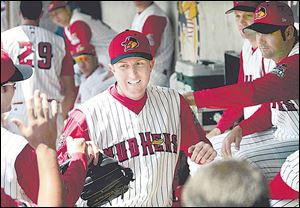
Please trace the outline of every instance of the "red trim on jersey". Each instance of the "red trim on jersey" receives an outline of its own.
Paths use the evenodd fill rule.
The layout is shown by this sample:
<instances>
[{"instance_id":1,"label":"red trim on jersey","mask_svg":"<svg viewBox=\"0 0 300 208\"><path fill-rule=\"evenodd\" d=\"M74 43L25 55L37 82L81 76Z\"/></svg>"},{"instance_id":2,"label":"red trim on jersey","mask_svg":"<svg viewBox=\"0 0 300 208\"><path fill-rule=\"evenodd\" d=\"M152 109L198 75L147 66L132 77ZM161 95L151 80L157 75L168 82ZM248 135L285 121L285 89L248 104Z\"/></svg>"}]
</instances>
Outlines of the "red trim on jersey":
<instances>
[{"instance_id":1,"label":"red trim on jersey","mask_svg":"<svg viewBox=\"0 0 300 208\"><path fill-rule=\"evenodd\" d=\"M298 192L294 190L284 182L280 174L280 172L277 173L277 174L269 184L270 196L271 199L299 199L299 192Z\"/></svg>"},{"instance_id":2,"label":"red trim on jersey","mask_svg":"<svg viewBox=\"0 0 300 208\"><path fill-rule=\"evenodd\" d=\"M258 132L266 130L272 127L271 114L270 103L265 103L261 105L261 106L257 111L246 120L241 121L239 124L239 125L242 129L242 136L244 136L252 134L256 132Z\"/></svg>"},{"instance_id":3,"label":"red trim on jersey","mask_svg":"<svg viewBox=\"0 0 300 208\"><path fill-rule=\"evenodd\" d=\"M160 45L163 34L164 31L167 23L167 21L166 17L160 16L152 15L148 17L145 22L142 29L142 33L147 36L148 39L150 39L151 52L153 57L155 57L156 52ZM152 46L152 41L155 44L153 45Z\"/></svg>"},{"instance_id":4,"label":"red trim on jersey","mask_svg":"<svg viewBox=\"0 0 300 208\"><path fill-rule=\"evenodd\" d=\"M26 194L35 204L37 203L39 186L39 178L37 162L37 157L34 149L28 144L27 144L17 157L15 163L15 169L17 174L18 182ZM70 165L65 173L62 177L63 182L65 186L65 200L66 206L74 206L79 197L83 187L87 170L87 159L84 154L80 153L72 155L72 161Z\"/></svg>"},{"instance_id":5,"label":"red trim on jersey","mask_svg":"<svg viewBox=\"0 0 300 208\"><path fill-rule=\"evenodd\" d=\"M116 84L114 85L112 85L109 89L110 94L123 105L129 109L137 114L141 113L140 112L143 108L146 102L147 98L147 94L145 92L145 95L139 100L133 100L129 98L123 96L118 93L116 86Z\"/></svg>"},{"instance_id":6,"label":"red trim on jersey","mask_svg":"<svg viewBox=\"0 0 300 208\"><path fill-rule=\"evenodd\" d=\"M280 77L274 73L269 73L262 77L257 79L252 82L242 83L211 89L194 92L195 102L199 108L205 107L214 108L225 108L247 106L255 105L267 102L279 101L284 100L295 99L299 98L299 54L284 58L281 62L276 65L286 64L286 70L284 73L284 77Z\"/></svg>"}]
</instances>

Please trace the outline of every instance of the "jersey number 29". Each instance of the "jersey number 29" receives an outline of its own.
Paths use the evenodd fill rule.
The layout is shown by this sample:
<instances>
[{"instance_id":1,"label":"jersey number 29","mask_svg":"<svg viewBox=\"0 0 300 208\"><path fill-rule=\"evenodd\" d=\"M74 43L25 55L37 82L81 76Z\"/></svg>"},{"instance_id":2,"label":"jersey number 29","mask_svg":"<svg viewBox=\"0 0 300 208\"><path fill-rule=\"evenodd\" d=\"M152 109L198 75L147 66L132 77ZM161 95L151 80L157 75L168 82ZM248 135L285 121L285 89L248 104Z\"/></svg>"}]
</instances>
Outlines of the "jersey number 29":
<instances>
[{"instance_id":1,"label":"jersey number 29","mask_svg":"<svg viewBox=\"0 0 300 208\"><path fill-rule=\"evenodd\" d=\"M52 54L52 46L50 43L46 42L42 42L38 43L38 57L40 58L37 63L38 63L38 68L42 69L47 70L51 68L51 60L53 55ZM26 50L18 56L19 62L20 64L24 64L28 65L33 66L33 60L28 58L26 60L26 57L35 52L32 49L32 43L30 42L19 42L19 47L21 48L25 48Z\"/></svg>"}]
</instances>

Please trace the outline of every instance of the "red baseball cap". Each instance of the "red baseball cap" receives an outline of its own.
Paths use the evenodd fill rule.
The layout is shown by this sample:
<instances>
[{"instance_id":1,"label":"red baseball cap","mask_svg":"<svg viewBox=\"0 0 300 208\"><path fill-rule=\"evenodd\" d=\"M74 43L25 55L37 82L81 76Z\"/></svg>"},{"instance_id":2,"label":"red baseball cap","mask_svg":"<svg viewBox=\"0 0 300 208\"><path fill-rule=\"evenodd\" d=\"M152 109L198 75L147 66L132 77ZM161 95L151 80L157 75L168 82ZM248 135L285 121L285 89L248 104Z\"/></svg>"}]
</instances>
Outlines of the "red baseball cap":
<instances>
[{"instance_id":1,"label":"red baseball cap","mask_svg":"<svg viewBox=\"0 0 300 208\"><path fill-rule=\"evenodd\" d=\"M269 34L274 32L278 30L284 26L294 25L294 20L293 13L290 7L286 4L282 2L273 1L263 2L260 6L256 7L254 22L253 24L243 29L244 32L249 32L249 30L253 30L260 33L265 34Z\"/></svg>"},{"instance_id":2,"label":"red baseball cap","mask_svg":"<svg viewBox=\"0 0 300 208\"><path fill-rule=\"evenodd\" d=\"M73 54L74 57L82 55L96 55L95 47L93 45L89 44L79 44L76 48Z\"/></svg>"},{"instance_id":3,"label":"red baseball cap","mask_svg":"<svg viewBox=\"0 0 300 208\"><path fill-rule=\"evenodd\" d=\"M137 31L131 30L125 30L117 35L111 42L109 48L109 53L111 61L111 65L116 63L122 59L130 57L139 57L151 60L153 59L151 52L149 41L145 35Z\"/></svg>"},{"instance_id":4,"label":"red baseball cap","mask_svg":"<svg viewBox=\"0 0 300 208\"><path fill-rule=\"evenodd\" d=\"M7 53L2 49L1 50L1 86L9 82L16 82L28 79L29 78L30 78L33 72L32 67L31 67L27 65L14 65L11 59Z\"/></svg>"},{"instance_id":5,"label":"red baseball cap","mask_svg":"<svg viewBox=\"0 0 300 208\"><path fill-rule=\"evenodd\" d=\"M57 9L62 7L66 7L67 5L65 1L52 1L48 6L48 12L51 12Z\"/></svg>"},{"instance_id":6,"label":"red baseball cap","mask_svg":"<svg viewBox=\"0 0 300 208\"><path fill-rule=\"evenodd\" d=\"M256 7L265 1L233 1L233 3L234 7L224 13L227 14L231 13L235 10L249 12L255 12Z\"/></svg>"}]
</instances>

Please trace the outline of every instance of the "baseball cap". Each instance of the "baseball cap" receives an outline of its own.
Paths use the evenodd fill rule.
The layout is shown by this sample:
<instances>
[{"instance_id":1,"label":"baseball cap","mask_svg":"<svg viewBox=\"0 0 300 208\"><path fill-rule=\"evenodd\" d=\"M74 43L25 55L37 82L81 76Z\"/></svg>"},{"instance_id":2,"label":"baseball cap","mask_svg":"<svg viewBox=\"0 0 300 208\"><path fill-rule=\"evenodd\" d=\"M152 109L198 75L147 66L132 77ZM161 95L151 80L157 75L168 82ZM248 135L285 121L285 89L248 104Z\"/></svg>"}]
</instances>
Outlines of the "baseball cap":
<instances>
[{"instance_id":1,"label":"baseball cap","mask_svg":"<svg viewBox=\"0 0 300 208\"><path fill-rule=\"evenodd\" d=\"M65 1L51 1L49 5L48 6L48 12L51 12L57 9L62 7L66 7L66 5L67 5Z\"/></svg>"},{"instance_id":2,"label":"baseball cap","mask_svg":"<svg viewBox=\"0 0 300 208\"><path fill-rule=\"evenodd\" d=\"M263 3L259 6L256 8L254 22L253 24L243 29L243 32L249 32L249 30L253 30L260 33L265 34L269 34L274 32L278 30L284 26L294 25L294 20L293 13L290 7L286 4L282 2L272 1Z\"/></svg>"},{"instance_id":3,"label":"baseball cap","mask_svg":"<svg viewBox=\"0 0 300 208\"><path fill-rule=\"evenodd\" d=\"M9 82L16 82L28 79L29 78L30 78L33 72L32 67L31 67L27 65L14 65L11 59L7 53L2 49L1 50L1 86Z\"/></svg>"},{"instance_id":4,"label":"baseball cap","mask_svg":"<svg viewBox=\"0 0 300 208\"><path fill-rule=\"evenodd\" d=\"M73 54L73 58L74 57L82 55L96 55L95 47L92 45L87 43L85 44L79 44L76 48Z\"/></svg>"},{"instance_id":5,"label":"baseball cap","mask_svg":"<svg viewBox=\"0 0 300 208\"><path fill-rule=\"evenodd\" d=\"M235 10L249 12L255 12L256 7L263 2L265 1L233 1L233 3L234 7L224 13L227 14L231 13Z\"/></svg>"},{"instance_id":6,"label":"baseball cap","mask_svg":"<svg viewBox=\"0 0 300 208\"><path fill-rule=\"evenodd\" d=\"M116 63L122 59L130 57L139 57L151 60L153 59L151 52L149 41L145 35L137 31L131 30L125 30L117 35L111 42L109 48L109 53L111 61L111 65Z\"/></svg>"}]
</instances>

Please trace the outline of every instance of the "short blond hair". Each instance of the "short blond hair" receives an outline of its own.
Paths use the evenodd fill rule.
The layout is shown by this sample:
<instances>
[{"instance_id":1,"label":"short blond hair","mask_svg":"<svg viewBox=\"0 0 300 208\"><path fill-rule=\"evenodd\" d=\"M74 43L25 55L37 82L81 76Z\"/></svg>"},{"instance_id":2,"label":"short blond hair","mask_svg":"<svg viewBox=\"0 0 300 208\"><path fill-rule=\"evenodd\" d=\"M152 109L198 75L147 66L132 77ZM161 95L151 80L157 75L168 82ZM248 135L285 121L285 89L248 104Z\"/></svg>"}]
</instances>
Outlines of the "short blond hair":
<instances>
[{"instance_id":1,"label":"short blond hair","mask_svg":"<svg viewBox=\"0 0 300 208\"><path fill-rule=\"evenodd\" d=\"M191 176L188 180L183 189L182 198L183 205L187 207L191 206L202 207L210 207L214 206L217 207L221 206L238 207L270 207L269 198L268 183L260 170L250 165L247 161L243 160L227 159L229 160L219 160L199 168L195 175Z\"/></svg>"}]
</instances>

